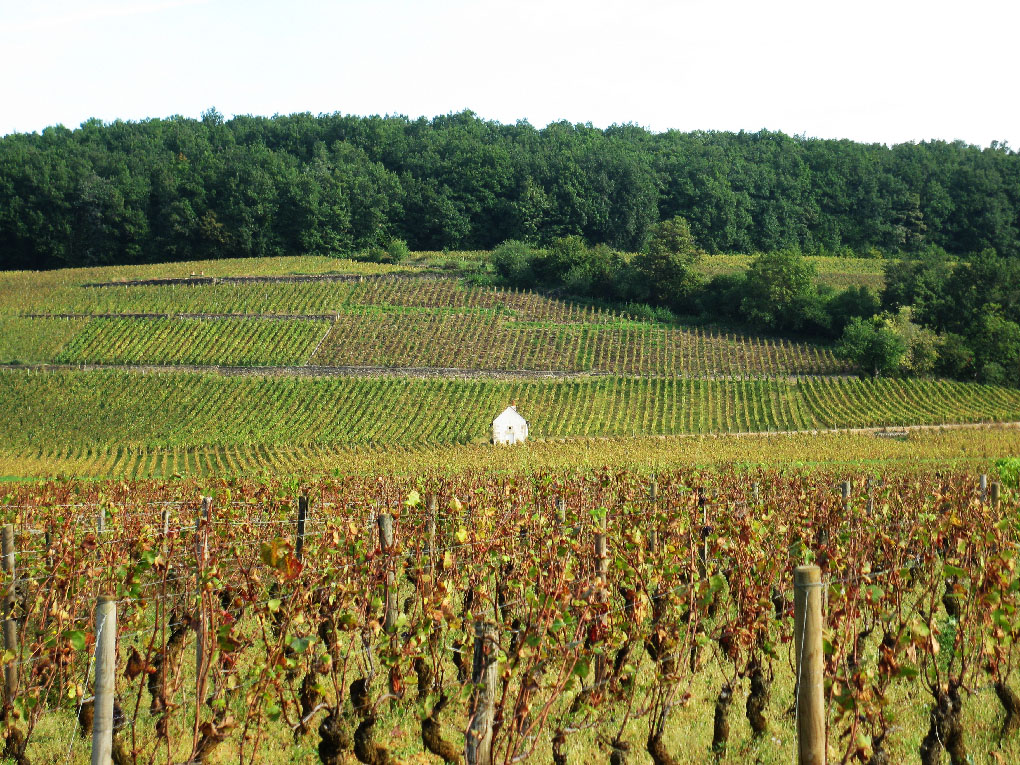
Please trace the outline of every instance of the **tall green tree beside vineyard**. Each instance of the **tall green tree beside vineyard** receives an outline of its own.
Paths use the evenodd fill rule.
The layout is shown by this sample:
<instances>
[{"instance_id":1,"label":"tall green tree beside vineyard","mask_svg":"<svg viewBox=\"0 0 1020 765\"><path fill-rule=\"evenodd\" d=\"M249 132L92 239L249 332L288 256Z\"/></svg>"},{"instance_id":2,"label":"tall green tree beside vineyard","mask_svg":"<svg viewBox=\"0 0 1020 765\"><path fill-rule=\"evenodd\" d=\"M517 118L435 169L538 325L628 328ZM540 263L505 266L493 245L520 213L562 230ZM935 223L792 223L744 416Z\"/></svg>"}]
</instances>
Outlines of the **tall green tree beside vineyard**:
<instances>
[{"instance_id":1,"label":"tall green tree beside vineyard","mask_svg":"<svg viewBox=\"0 0 1020 765\"><path fill-rule=\"evenodd\" d=\"M654 302L678 310L689 309L701 284L701 277L695 269L703 253L696 244L688 222L681 216L676 216L669 220L661 222L651 227L648 240L643 251L633 259L632 265L642 279L649 298Z\"/></svg>"},{"instance_id":2,"label":"tall green tree beside vineyard","mask_svg":"<svg viewBox=\"0 0 1020 765\"><path fill-rule=\"evenodd\" d=\"M862 376L875 376L895 374L899 370L901 362L907 350L906 344L896 331L878 316L867 319L853 318L847 326L837 346L837 354L855 363L860 369Z\"/></svg>"},{"instance_id":3,"label":"tall green tree beside vineyard","mask_svg":"<svg viewBox=\"0 0 1020 765\"><path fill-rule=\"evenodd\" d=\"M823 307L813 283L815 272L814 265L793 249L759 254L752 262L748 270L745 294L741 306L742 312L748 322L776 331L799 331L813 326L824 326L826 319Z\"/></svg>"}]
</instances>

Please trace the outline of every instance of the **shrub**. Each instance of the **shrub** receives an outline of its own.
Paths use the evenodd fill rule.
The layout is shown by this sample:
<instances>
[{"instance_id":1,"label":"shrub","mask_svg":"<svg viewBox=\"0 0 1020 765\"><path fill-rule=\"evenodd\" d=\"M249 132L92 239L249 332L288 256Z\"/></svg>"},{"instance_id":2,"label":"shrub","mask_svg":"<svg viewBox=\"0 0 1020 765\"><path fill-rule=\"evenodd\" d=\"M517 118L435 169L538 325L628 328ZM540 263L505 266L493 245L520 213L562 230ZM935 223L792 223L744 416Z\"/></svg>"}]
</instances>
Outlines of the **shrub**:
<instances>
[{"instance_id":1,"label":"shrub","mask_svg":"<svg viewBox=\"0 0 1020 765\"><path fill-rule=\"evenodd\" d=\"M492 254L492 262L498 274L507 282L513 285L524 287L533 285L535 278L533 264L539 253L531 245L517 240L508 240L496 247Z\"/></svg>"}]
</instances>

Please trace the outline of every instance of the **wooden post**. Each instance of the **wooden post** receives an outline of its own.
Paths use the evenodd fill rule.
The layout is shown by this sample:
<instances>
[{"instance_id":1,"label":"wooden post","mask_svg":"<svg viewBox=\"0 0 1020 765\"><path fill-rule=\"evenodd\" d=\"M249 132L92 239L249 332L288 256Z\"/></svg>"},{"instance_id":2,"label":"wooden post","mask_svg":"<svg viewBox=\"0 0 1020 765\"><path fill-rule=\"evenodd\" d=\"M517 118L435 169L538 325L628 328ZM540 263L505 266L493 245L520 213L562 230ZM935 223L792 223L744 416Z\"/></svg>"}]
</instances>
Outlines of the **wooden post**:
<instances>
[{"instance_id":1,"label":"wooden post","mask_svg":"<svg viewBox=\"0 0 1020 765\"><path fill-rule=\"evenodd\" d=\"M17 598L17 582L15 562L14 524L5 524L2 531L2 569L9 579L7 594L3 601L3 641L5 650L18 657L18 623L14 615ZM4 671L7 703L12 705L17 694L19 683L18 665L13 661L6 665Z\"/></svg>"},{"instance_id":2,"label":"wooden post","mask_svg":"<svg viewBox=\"0 0 1020 765\"><path fill-rule=\"evenodd\" d=\"M298 500L297 537L296 542L295 553L298 561L301 562L303 557L303 548L308 505L308 499L306 495L301 495Z\"/></svg>"},{"instance_id":3,"label":"wooden post","mask_svg":"<svg viewBox=\"0 0 1020 765\"><path fill-rule=\"evenodd\" d=\"M14 660L5 666L4 672L5 678L6 698L7 704L13 704L16 697L19 685L19 676L18 665ZM15 618L6 618L3 623L3 637L5 650L10 652L18 658L18 625Z\"/></svg>"},{"instance_id":4,"label":"wooden post","mask_svg":"<svg viewBox=\"0 0 1020 765\"><path fill-rule=\"evenodd\" d=\"M851 493L851 481L844 481L841 485L841 490L844 507L848 509Z\"/></svg>"},{"instance_id":5,"label":"wooden post","mask_svg":"<svg viewBox=\"0 0 1020 765\"><path fill-rule=\"evenodd\" d=\"M815 565L803 565L796 568L794 573L795 607L795 644L797 689L795 703L797 718L799 765L824 765L826 761L826 748L822 641L822 589L820 569Z\"/></svg>"},{"instance_id":6,"label":"wooden post","mask_svg":"<svg viewBox=\"0 0 1020 765\"><path fill-rule=\"evenodd\" d=\"M496 647L496 631L494 625L476 621L475 626L475 636L472 675L472 682L475 687L470 708L470 718L468 730L465 739L465 758L467 765L492 765L492 744L494 713L494 704L497 690L498 666L495 653Z\"/></svg>"},{"instance_id":7,"label":"wooden post","mask_svg":"<svg viewBox=\"0 0 1020 765\"><path fill-rule=\"evenodd\" d=\"M15 559L14 528L13 524L4 524L2 531L2 538L0 542L2 554L2 569L8 580L7 593L3 602L3 610L5 618L12 618L15 604L17 583L15 572Z\"/></svg>"},{"instance_id":8,"label":"wooden post","mask_svg":"<svg viewBox=\"0 0 1020 765\"><path fill-rule=\"evenodd\" d=\"M96 528L99 535L105 532L106 528L105 507L100 506L98 510Z\"/></svg>"},{"instance_id":9,"label":"wooden post","mask_svg":"<svg viewBox=\"0 0 1020 765\"><path fill-rule=\"evenodd\" d=\"M703 495L699 495L698 503L702 512L702 523L701 532L702 542L701 559L702 575L706 575L708 568L709 547L708 538L709 534L708 519L708 507L706 499Z\"/></svg>"},{"instance_id":10,"label":"wooden post","mask_svg":"<svg viewBox=\"0 0 1020 765\"><path fill-rule=\"evenodd\" d=\"M605 527L605 521L603 520L599 530L594 535L595 571L601 585L605 586L608 568L608 562L606 538Z\"/></svg>"},{"instance_id":11,"label":"wooden post","mask_svg":"<svg viewBox=\"0 0 1020 765\"><path fill-rule=\"evenodd\" d=\"M397 593L395 587L395 575L392 569L392 562L389 557L394 544L393 519L390 513L379 513L378 520L379 542L382 553L386 557L385 590L385 608L384 631L390 633L395 629L398 613Z\"/></svg>"},{"instance_id":12,"label":"wooden post","mask_svg":"<svg viewBox=\"0 0 1020 765\"><path fill-rule=\"evenodd\" d=\"M990 487L990 491L991 503L993 508L998 508L999 503L1000 499L1000 482L993 482Z\"/></svg>"},{"instance_id":13,"label":"wooden post","mask_svg":"<svg viewBox=\"0 0 1020 765\"><path fill-rule=\"evenodd\" d=\"M657 477L653 475L650 482L649 489L649 498L652 503L656 502L658 497L658 490Z\"/></svg>"},{"instance_id":14,"label":"wooden post","mask_svg":"<svg viewBox=\"0 0 1020 765\"><path fill-rule=\"evenodd\" d=\"M979 485L981 501L983 503L987 502L988 496L988 474L981 474L979 480Z\"/></svg>"},{"instance_id":15,"label":"wooden post","mask_svg":"<svg viewBox=\"0 0 1020 765\"><path fill-rule=\"evenodd\" d=\"M100 596L96 605L95 622L97 641L95 656L95 695L93 720L92 765L108 765L112 760L113 736L113 717L115 685L116 648L117 626L116 598L109 596Z\"/></svg>"},{"instance_id":16,"label":"wooden post","mask_svg":"<svg viewBox=\"0 0 1020 765\"><path fill-rule=\"evenodd\" d=\"M436 518L434 514L430 514L426 522L426 531L427 539L425 552L426 564L426 572L432 573L433 564L432 562L436 545L437 523Z\"/></svg>"},{"instance_id":17,"label":"wooden post","mask_svg":"<svg viewBox=\"0 0 1020 765\"><path fill-rule=\"evenodd\" d=\"M195 664L196 680L196 710L195 729L197 732L203 701L205 680L204 645L207 629L203 575L208 543L208 523L211 519L211 510L212 498L203 496L200 508L196 515L195 528L196 562L197 610L195 622L196 638L196 660ZM207 525L203 527L203 519Z\"/></svg>"},{"instance_id":18,"label":"wooden post","mask_svg":"<svg viewBox=\"0 0 1020 765\"><path fill-rule=\"evenodd\" d=\"M752 495L754 504L760 502L760 486L759 482L754 482L752 485Z\"/></svg>"},{"instance_id":19,"label":"wooden post","mask_svg":"<svg viewBox=\"0 0 1020 765\"><path fill-rule=\"evenodd\" d=\"M594 535L595 570L597 578L597 586L596 599L601 604L606 604L608 573L607 532L607 520L603 519L598 531ZM605 682L607 672L607 658L604 652L596 655L594 679L597 686ZM608 617L603 613L596 617L597 622L603 627L608 626Z\"/></svg>"},{"instance_id":20,"label":"wooden post","mask_svg":"<svg viewBox=\"0 0 1020 765\"><path fill-rule=\"evenodd\" d=\"M561 537L563 534L566 522L566 503L563 497L558 497L556 501L557 520L558 532Z\"/></svg>"},{"instance_id":21,"label":"wooden post","mask_svg":"<svg viewBox=\"0 0 1020 765\"><path fill-rule=\"evenodd\" d=\"M4 573L10 576L12 580L14 576L15 560L14 535L14 524L4 524L2 532L2 568Z\"/></svg>"}]
</instances>

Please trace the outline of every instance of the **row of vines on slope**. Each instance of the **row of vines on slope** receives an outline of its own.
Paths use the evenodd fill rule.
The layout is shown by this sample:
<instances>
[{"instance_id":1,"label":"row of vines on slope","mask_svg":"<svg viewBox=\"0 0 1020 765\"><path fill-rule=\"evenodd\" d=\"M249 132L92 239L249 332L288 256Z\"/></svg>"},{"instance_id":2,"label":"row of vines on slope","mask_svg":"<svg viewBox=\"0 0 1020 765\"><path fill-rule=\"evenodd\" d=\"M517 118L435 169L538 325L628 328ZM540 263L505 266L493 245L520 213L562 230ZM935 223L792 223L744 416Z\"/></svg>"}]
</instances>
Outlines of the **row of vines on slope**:
<instances>
[{"instance_id":1,"label":"row of vines on slope","mask_svg":"<svg viewBox=\"0 0 1020 765\"><path fill-rule=\"evenodd\" d=\"M308 316L313 323L324 314L337 315L337 326L314 360L323 365L374 365L582 371L675 375L732 374L778 375L842 373L850 368L825 348L802 343L632 320L628 315L553 299L535 293L465 286L454 279L413 279L372 280L361 283L229 284L190 286L128 286L97 289L60 288L47 299L11 302L8 311L20 314L91 316L129 314L191 315ZM141 325L118 326L112 318L89 323L59 360L101 359L116 363L232 363L227 352L221 360L185 361L183 356L167 356L162 347L148 349L139 336L118 355L93 334L108 335L117 327L119 333L149 334L144 320L124 318L122 322L142 321ZM12 331L37 331L16 316L3 319ZM66 334L67 325L39 317L55 338ZM187 334L188 319L166 319L182 326L176 331ZM269 356L266 364L300 363ZM0 344L0 357L13 355ZM182 337L184 353L188 355L188 337Z\"/></svg>"},{"instance_id":2,"label":"row of vines on slope","mask_svg":"<svg viewBox=\"0 0 1020 765\"><path fill-rule=\"evenodd\" d=\"M575 740L595 738L619 762L641 747L659 764L678 761L675 718L694 705L698 678L718 677L714 703L699 713L714 718L713 735L694 759L727 754L736 695L746 695L746 717L756 738L788 728L781 711L793 696L775 685L791 659L792 613L790 570L801 561L818 562L827 580L826 694L831 711L830 749L836 761L886 762L904 732L892 722L904 686L927 695L932 713L919 755L926 765L947 749L954 763L966 763L966 735L961 722L966 699L980 687L994 688L1003 709L1002 739L1008 747L1020 722L1020 701L1013 690L1018 599L1016 506L978 493L972 475L940 472L858 483L848 502L832 489L836 476L675 472L648 478L608 469L578 474L341 479L307 485L237 482L217 484L214 503L201 511L197 484L50 484L17 488L3 508L18 537L17 567L5 577L7 617L16 621L20 638L3 660L20 678L5 714L6 755L24 763L51 714L87 718L93 633L89 613L101 593L117 597L119 642L117 762L206 761L218 750L241 762L257 762L278 738L303 740L317 731L319 760L336 764L352 752L363 763L382 763L416 748L410 740L387 741L377 727L397 713L420 720L420 746L449 762L459 762L473 698L470 652L480 624L488 635L485 656L498 664L493 746L497 762L567 760ZM313 508L303 537L296 537L294 496L307 491ZM375 523L386 516L394 522L394 542L377 533Z\"/></svg>"},{"instance_id":3,"label":"row of vines on slope","mask_svg":"<svg viewBox=\"0 0 1020 765\"><path fill-rule=\"evenodd\" d=\"M1020 390L945 381L810 379L797 381L750 379L704 380L626 377L559 380L360 377L226 376L185 372L144 374L109 370L0 370L0 439L6 449L124 446L170 447L296 444L380 444L414 446L488 441L492 418L512 401L528 417L532 438L794 431L820 428L1020 421Z\"/></svg>"}]
</instances>

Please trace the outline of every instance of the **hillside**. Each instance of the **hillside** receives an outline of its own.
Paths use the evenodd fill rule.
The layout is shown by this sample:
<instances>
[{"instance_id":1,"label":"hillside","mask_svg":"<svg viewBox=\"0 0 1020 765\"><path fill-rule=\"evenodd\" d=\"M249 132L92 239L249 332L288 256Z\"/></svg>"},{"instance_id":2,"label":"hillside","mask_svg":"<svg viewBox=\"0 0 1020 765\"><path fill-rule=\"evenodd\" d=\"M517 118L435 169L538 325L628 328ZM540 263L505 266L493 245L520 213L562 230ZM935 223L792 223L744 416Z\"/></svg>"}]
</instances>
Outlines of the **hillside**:
<instances>
[{"instance_id":1,"label":"hillside","mask_svg":"<svg viewBox=\"0 0 1020 765\"><path fill-rule=\"evenodd\" d=\"M8 273L0 276L0 375L0 450L13 468L26 460L94 472L98 454L134 474L176 472L162 463L168 453L201 449L236 456L235 471L275 464L269 453L299 444L328 452L363 447L409 449L486 443L491 416L512 401L530 418L534 439L664 436L797 431L1020 420L1020 390L937 380L861 380L825 346L644 320L535 293L472 285L424 266L391 267L322 258L280 259L266 261L210 261L173 265ZM853 260L842 274L849 281L867 272ZM119 459L124 450L146 456L127 466ZM733 258L718 267L741 268ZM834 261L828 273L841 276Z\"/></svg>"},{"instance_id":2,"label":"hillside","mask_svg":"<svg viewBox=\"0 0 1020 765\"><path fill-rule=\"evenodd\" d=\"M233 366L420 367L467 370L580 372L666 376L744 375L767 376L846 373L850 369L823 346L645 321L528 292L467 286L457 279L421 270L409 273L347 261L328 261L335 273L326 272L324 259L295 259L294 266L317 280L293 282L294 274L281 274L281 258L268 273L249 261L238 262L233 273L271 277L286 281L214 281L213 274L224 276L222 263L214 270L199 262L183 269L111 269L7 275L0 303L0 363L229 365ZM170 283L152 283L159 278L179 277ZM119 283L126 276L136 283Z\"/></svg>"}]
</instances>

